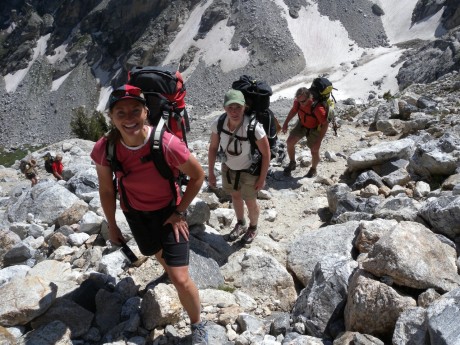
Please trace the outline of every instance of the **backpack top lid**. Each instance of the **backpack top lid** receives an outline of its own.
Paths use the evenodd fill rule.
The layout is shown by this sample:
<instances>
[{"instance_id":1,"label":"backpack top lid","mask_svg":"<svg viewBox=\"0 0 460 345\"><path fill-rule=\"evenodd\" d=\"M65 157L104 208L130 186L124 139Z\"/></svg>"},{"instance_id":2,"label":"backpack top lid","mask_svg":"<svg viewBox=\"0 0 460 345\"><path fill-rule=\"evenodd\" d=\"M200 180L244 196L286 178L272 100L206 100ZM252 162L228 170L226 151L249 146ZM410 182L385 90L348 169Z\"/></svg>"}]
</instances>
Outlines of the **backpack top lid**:
<instances>
[{"instance_id":1,"label":"backpack top lid","mask_svg":"<svg viewBox=\"0 0 460 345\"><path fill-rule=\"evenodd\" d=\"M246 105L253 111L260 112L264 111L269 108L270 102L270 97L273 93L271 88L265 81L256 79L251 76L247 75L241 75L240 78L232 83L232 89L238 90L242 92L246 100Z\"/></svg>"},{"instance_id":2,"label":"backpack top lid","mask_svg":"<svg viewBox=\"0 0 460 345\"><path fill-rule=\"evenodd\" d=\"M326 78L322 77L319 77L314 79L311 85L310 90L311 91L314 98L320 100L327 100L331 94L333 89L334 89L331 82Z\"/></svg>"},{"instance_id":3,"label":"backpack top lid","mask_svg":"<svg viewBox=\"0 0 460 345\"><path fill-rule=\"evenodd\" d=\"M186 106L185 101L186 89L183 78L180 72L171 68L159 66L134 66L128 73L128 84L139 87L144 93L147 99L147 104L149 107L153 97L148 97L150 96L157 97L162 96L170 102L175 104L175 108L182 109Z\"/></svg>"}]
</instances>

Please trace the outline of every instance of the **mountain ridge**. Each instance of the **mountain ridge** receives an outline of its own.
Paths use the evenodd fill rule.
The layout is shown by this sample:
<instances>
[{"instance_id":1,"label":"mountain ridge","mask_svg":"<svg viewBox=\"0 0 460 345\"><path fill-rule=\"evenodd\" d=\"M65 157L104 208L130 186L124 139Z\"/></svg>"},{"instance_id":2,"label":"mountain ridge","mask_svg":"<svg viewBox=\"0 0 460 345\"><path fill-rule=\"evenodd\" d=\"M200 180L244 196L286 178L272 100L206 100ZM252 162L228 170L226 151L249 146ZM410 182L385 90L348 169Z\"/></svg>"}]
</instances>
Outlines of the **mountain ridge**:
<instances>
[{"instance_id":1,"label":"mountain ridge","mask_svg":"<svg viewBox=\"0 0 460 345\"><path fill-rule=\"evenodd\" d=\"M189 46L185 53L167 62L182 67L189 91L187 100L190 105L192 118L219 109L222 95L241 74L248 74L266 80L273 85L284 83L291 78L306 75L299 80L309 82L307 75L329 73L329 69L314 70L308 67L312 62L299 47L288 28L292 20L305 20L307 14L318 10L324 18L338 19L346 29L354 45L347 48L349 53L361 51L364 46L388 45L381 19L385 14L377 14L372 9L376 4L366 0L337 3L331 0L305 1L274 0L263 4L256 0L236 1L225 0L191 1L133 1L93 0L82 3L70 1L6 0L0 14L2 24L1 34L0 66L3 76L0 80L0 103L3 109L0 120L0 139L4 150L15 149L27 145L38 146L73 137L69 125L73 109L84 106L89 115L93 109L103 110L110 88L126 82L127 71L133 65L162 65L169 53L168 48L176 38L193 14L207 7L194 25L193 40L181 43ZM219 31L220 24L231 37L227 54L235 54L234 61L239 60L238 56L247 55L248 63L225 72L219 60L209 66L199 44L209 40L209 35ZM414 10L414 18L424 21L432 13L443 12L442 24L453 26L458 21L458 0L449 0L433 3L420 0ZM458 67L458 55L453 54L450 68L439 68L433 60L424 70L438 76ZM405 86L422 74L418 72L403 76ZM351 69L357 61L334 67ZM443 54L442 45L438 44L439 54ZM453 44L459 39L454 35L452 40ZM438 8L440 3L445 5L444 10Z\"/></svg>"}]
</instances>

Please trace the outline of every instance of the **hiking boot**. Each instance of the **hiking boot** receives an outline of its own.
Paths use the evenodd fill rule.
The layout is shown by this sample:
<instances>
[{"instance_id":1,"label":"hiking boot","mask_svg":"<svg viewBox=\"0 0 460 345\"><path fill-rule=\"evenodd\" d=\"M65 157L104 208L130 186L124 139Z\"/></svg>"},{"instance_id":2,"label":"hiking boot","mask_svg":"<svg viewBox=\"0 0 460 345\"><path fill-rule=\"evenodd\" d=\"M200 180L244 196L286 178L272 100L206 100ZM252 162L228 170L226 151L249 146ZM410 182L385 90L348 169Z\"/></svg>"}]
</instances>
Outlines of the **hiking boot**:
<instances>
[{"instance_id":1,"label":"hiking boot","mask_svg":"<svg viewBox=\"0 0 460 345\"><path fill-rule=\"evenodd\" d=\"M246 232L247 228L246 225L238 221L234 228L231 232L228 237L230 241L234 241L237 239Z\"/></svg>"},{"instance_id":2,"label":"hiking boot","mask_svg":"<svg viewBox=\"0 0 460 345\"><path fill-rule=\"evenodd\" d=\"M285 167L284 171L284 175L286 176L290 176L291 172L292 171L296 169L296 162L294 161L290 161L288 165L288 166Z\"/></svg>"},{"instance_id":3,"label":"hiking boot","mask_svg":"<svg viewBox=\"0 0 460 345\"><path fill-rule=\"evenodd\" d=\"M192 335L192 345L208 345L208 333L205 327L206 322L202 321L201 322L194 324L191 325Z\"/></svg>"},{"instance_id":4,"label":"hiking boot","mask_svg":"<svg viewBox=\"0 0 460 345\"><path fill-rule=\"evenodd\" d=\"M305 176L305 177L310 178L315 177L317 176L317 172L316 169L312 168L310 168L308 172Z\"/></svg>"},{"instance_id":5,"label":"hiking boot","mask_svg":"<svg viewBox=\"0 0 460 345\"><path fill-rule=\"evenodd\" d=\"M257 235L257 227L252 227L250 226L245 234L242 239L242 242L245 244L251 244Z\"/></svg>"}]
</instances>

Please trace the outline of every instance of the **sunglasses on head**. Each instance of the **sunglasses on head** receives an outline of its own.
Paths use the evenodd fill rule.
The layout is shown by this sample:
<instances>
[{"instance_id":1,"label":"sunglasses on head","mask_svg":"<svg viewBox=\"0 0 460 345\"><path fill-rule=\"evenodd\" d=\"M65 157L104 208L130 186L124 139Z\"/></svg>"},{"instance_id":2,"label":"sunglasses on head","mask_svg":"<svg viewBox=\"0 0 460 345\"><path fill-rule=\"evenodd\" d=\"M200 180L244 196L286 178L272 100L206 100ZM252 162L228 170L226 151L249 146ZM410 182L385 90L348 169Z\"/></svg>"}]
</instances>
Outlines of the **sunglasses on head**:
<instances>
[{"instance_id":1,"label":"sunglasses on head","mask_svg":"<svg viewBox=\"0 0 460 345\"><path fill-rule=\"evenodd\" d=\"M142 93L142 91L140 88L134 87L129 89L123 90L119 89L115 90L111 93L111 99L115 101L116 100L121 99L125 97L141 97Z\"/></svg>"}]
</instances>

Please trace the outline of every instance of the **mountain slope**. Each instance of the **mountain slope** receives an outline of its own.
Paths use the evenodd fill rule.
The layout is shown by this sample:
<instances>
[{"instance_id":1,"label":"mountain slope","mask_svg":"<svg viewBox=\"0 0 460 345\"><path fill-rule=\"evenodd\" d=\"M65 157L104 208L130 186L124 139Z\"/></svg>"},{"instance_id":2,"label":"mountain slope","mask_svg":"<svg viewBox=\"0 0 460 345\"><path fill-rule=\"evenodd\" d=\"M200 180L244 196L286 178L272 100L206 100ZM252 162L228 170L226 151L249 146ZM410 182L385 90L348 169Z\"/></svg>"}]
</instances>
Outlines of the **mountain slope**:
<instances>
[{"instance_id":1,"label":"mountain slope","mask_svg":"<svg viewBox=\"0 0 460 345\"><path fill-rule=\"evenodd\" d=\"M275 87L274 100L286 97L291 98L297 87L309 84L315 75L327 73L339 87L338 98L354 97L366 101L370 91L376 94L397 90L395 74L406 57L402 50L388 45L407 38L433 39L458 22L458 0L430 2L412 0L402 3L395 0L382 0L377 5L367 0L336 2L331 0L305 1L284 0L258 1L203 0L153 1L130 0L50 1L4 0L0 12L1 32L0 66L3 76L0 80L0 103L2 107L0 122L0 140L5 148L52 143L72 136L69 125L73 110L83 106L90 115L94 109L103 110L111 88L127 81L127 70L136 65L166 65L179 66L187 80L188 96L192 116L202 116L220 108L222 94L240 74L248 74L266 80ZM437 77L459 66L454 62L449 69L426 66ZM410 82L410 76L405 78L404 85ZM399 36L394 34L399 27Z\"/></svg>"}]
</instances>

